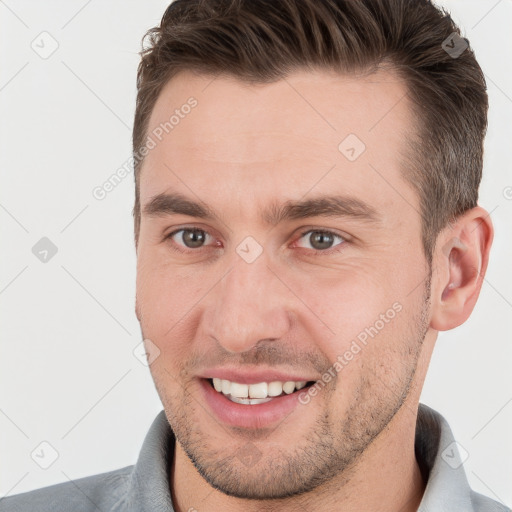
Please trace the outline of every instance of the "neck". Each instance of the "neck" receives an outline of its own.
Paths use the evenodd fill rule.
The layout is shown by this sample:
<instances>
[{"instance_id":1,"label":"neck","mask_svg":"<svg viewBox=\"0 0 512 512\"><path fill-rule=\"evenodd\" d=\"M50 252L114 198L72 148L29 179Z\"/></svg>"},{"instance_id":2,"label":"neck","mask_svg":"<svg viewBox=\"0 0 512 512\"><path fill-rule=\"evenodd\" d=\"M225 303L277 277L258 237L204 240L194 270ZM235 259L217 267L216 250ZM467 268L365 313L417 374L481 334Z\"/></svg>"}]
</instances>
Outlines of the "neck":
<instances>
[{"instance_id":1,"label":"neck","mask_svg":"<svg viewBox=\"0 0 512 512\"><path fill-rule=\"evenodd\" d=\"M381 433L353 467L326 484L308 493L284 499L261 501L241 499L226 495L210 486L201 476L186 455L178 442L175 447L171 477L171 489L175 512L189 512L195 510L203 512L214 512L220 510L231 512L274 511L292 512L307 510L343 511L378 510L384 512L410 512L417 511L421 501L425 487L414 453L414 443L417 405L412 406L406 401L385 430Z\"/></svg>"}]
</instances>

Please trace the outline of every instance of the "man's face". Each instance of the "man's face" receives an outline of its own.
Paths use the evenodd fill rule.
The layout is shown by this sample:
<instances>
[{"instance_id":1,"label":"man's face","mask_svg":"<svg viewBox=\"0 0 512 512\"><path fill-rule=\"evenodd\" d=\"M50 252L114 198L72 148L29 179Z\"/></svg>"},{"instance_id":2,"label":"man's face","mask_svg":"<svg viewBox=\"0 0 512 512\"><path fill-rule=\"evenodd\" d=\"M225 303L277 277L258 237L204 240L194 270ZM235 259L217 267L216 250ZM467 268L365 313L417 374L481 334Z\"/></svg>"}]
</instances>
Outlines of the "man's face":
<instances>
[{"instance_id":1,"label":"man's face","mask_svg":"<svg viewBox=\"0 0 512 512\"><path fill-rule=\"evenodd\" d=\"M400 175L401 155L405 150L405 138L414 128L403 82L383 71L362 79L325 73L298 72L273 84L249 85L227 77L209 78L187 72L174 77L164 88L152 113L148 132L157 144L146 157L139 184L142 213L138 246L137 313L144 337L161 351L150 367L167 416L180 444L201 474L213 486L228 494L250 498L283 497L310 490L351 466L394 417L423 373L414 374L428 325L428 270L422 250L418 197ZM272 400L233 398L248 393L255 398L282 391L277 382L296 382ZM204 209L184 209L185 201L152 200L160 194L178 195ZM228 395L213 389L214 377Z\"/></svg>"}]
</instances>

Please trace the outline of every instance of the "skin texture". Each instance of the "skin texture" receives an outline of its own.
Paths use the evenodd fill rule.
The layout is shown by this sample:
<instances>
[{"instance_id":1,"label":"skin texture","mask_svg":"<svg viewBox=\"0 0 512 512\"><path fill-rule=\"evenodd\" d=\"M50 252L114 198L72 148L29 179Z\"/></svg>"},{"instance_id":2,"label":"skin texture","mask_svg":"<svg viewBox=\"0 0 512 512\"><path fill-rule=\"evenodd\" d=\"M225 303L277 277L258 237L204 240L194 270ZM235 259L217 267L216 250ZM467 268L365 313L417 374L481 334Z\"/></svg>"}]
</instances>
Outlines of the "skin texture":
<instances>
[{"instance_id":1,"label":"skin texture","mask_svg":"<svg viewBox=\"0 0 512 512\"><path fill-rule=\"evenodd\" d=\"M207 219L184 215L142 215L138 248L136 313L144 336L161 351L149 368L177 440L170 484L176 511L347 510L416 511L425 487L414 456L414 433L419 398L437 333L464 323L475 305L487 265L493 230L487 211L477 206L440 233L430 270L422 251L418 197L399 174L405 136L415 129L405 85L388 70L365 77L341 76L325 71L298 71L274 84L248 85L228 76L210 77L183 71L165 86L153 111L148 132L154 130L193 96L198 103L147 155L142 169L140 189L142 209L158 193L179 193L212 209L219 218ZM360 334L394 306L400 309L368 342L307 404L296 407L283 421L266 428L235 428L220 422L201 395L198 376L207 368L276 369L319 380ZM375 224L353 217L308 217L268 225L261 212L291 200L313 199L334 193L357 198L372 206L380 219ZM348 160L337 147L350 134L356 134L367 148L355 161ZM250 235L264 251L251 263L245 262L236 249ZM204 243L187 247L182 231L166 239L170 233L183 228L203 230ZM319 229L333 232L329 249L319 249L312 236ZM251 451L258 454L249 466L240 455Z\"/></svg>"}]
</instances>

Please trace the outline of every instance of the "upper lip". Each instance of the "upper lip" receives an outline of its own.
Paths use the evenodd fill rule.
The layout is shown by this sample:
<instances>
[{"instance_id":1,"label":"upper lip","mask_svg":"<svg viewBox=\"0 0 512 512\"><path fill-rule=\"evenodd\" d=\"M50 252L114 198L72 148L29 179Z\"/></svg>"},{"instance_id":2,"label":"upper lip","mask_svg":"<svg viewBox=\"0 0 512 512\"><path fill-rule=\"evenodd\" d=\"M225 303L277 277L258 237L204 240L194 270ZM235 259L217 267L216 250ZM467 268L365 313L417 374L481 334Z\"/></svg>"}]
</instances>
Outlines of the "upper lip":
<instances>
[{"instance_id":1,"label":"upper lip","mask_svg":"<svg viewBox=\"0 0 512 512\"><path fill-rule=\"evenodd\" d=\"M243 384L254 384L264 382L268 382L279 381L283 382L292 381L296 382L303 381L315 381L317 379L307 375L295 372L293 373L271 369L264 370L260 369L254 370L244 370L229 368L222 368L218 367L204 370L199 377L208 379L215 378L223 379Z\"/></svg>"}]
</instances>

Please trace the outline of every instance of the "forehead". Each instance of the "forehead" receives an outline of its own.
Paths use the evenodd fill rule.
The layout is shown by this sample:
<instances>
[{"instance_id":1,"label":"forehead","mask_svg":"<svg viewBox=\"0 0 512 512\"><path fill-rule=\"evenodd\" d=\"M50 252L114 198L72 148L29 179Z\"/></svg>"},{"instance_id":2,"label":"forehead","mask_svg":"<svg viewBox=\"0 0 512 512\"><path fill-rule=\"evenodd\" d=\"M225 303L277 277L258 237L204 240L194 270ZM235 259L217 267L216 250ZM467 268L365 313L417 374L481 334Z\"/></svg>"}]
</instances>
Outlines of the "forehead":
<instances>
[{"instance_id":1,"label":"forehead","mask_svg":"<svg viewBox=\"0 0 512 512\"><path fill-rule=\"evenodd\" d=\"M402 155L406 148L404 141L413 128L406 86L394 73L382 70L371 75L358 77L323 71L299 71L270 84L249 84L229 76L210 77L186 71L178 74L164 87L154 107L148 127L148 134L155 144L145 159L140 180L142 206L152 197L167 190L193 193L203 199L239 201L239 205L260 202L271 195L275 198L298 199L314 188L317 193L331 191L370 196L373 188L374 200L383 203L397 200L396 186L409 188L400 178ZM410 201L416 201L413 191L403 189ZM384 190L385 181L392 183Z\"/></svg>"}]
</instances>

